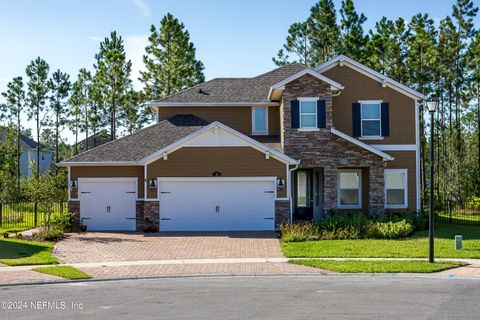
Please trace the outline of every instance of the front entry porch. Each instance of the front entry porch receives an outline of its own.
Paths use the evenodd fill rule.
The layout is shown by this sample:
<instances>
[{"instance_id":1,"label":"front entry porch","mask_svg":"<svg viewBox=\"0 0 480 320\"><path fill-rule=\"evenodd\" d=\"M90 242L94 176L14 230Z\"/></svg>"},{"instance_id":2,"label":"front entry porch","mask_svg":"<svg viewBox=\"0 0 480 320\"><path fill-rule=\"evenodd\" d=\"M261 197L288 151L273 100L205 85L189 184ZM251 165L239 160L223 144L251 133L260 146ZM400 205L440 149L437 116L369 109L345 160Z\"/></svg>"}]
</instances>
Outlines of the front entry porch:
<instances>
[{"instance_id":1,"label":"front entry porch","mask_svg":"<svg viewBox=\"0 0 480 320\"><path fill-rule=\"evenodd\" d=\"M367 214L378 214L383 212L384 196L384 170L380 167L336 167L332 168L324 167L316 167L314 168L302 168L295 171L292 178L293 186L292 190L293 208L293 221L306 221L317 220L324 216L329 210L334 209L341 211L356 211L363 212Z\"/></svg>"}]
</instances>

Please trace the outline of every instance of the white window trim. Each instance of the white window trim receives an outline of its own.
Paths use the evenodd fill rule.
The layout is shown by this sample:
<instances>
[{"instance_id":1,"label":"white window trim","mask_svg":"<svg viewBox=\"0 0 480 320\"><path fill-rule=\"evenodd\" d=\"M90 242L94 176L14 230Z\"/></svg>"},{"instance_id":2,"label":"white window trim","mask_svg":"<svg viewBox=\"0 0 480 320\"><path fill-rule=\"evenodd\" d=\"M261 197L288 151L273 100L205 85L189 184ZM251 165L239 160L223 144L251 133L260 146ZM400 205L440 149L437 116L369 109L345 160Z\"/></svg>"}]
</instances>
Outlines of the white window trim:
<instances>
[{"instance_id":1,"label":"white window trim","mask_svg":"<svg viewBox=\"0 0 480 320\"><path fill-rule=\"evenodd\" d=\"M315 112L313 113L304 113L303 115L315 115L315 126L309 127L303 127L302 123L302 111L301 104L303 102L317 102L319 99L319 97L300 97L298 98L299 104L299 127L298 131L306 131L304 132L311 131L319 131L318 126L317 120L318 116L317 113L318 111L316 105L315 108Z\"/></svg>"},{"instance_id":2,"label":"white window trim","mask_svg":"<svg viewBox=\"0 0 480 320\"><path fill-rule=\"evenodd\" d=\"M252 135L268 135L268 129L269 121L268 117L269 109L268 107L261 106L263 107L252 107ZM265 109L265 126L266 130L264 131L255 131L255 110L258 109Z\"/></svg>"},{"instance_id":3,"label":"white window trim","mask_svg":"<svg viewBox=\"0 0 480 320\"><path fill-rule=\"evenodd\" d=\"M382 140L385 138L381 135L382 131L382 123L381 118L382 120L381 109L381 105L383 102L383 100L361 100L357 102L361 103L360 104L360 112L361 132L361 136L358 138L361 140ZM362 113L363 104L378 104L379 106L379 119L366 119L367 121L370 120L379 120L380 124L379 128L380 130L380 135L376 136L364 136L363 133L363 116L362 118L363 111Z\"/></svg>"},{"instance_id":4,"label":"white window trim","mask_svg":"<svg viewBox=\"0 0 480 320\"><path fill-rule=\"evenodd\" d=\"M342 209L362 209L362 170L360 169L338 169L337 172L337 208ZM359 203L356 205L342 205L340 195L341 195L340 182L340 173L344 173L346 172L350 173L353 172L358 173L359 178L358 195Z\"/></svg>"},{"instance_id":5,"label":"white window trim","mask_svg":"<svg viewBox=\"0 0 480 320\"><path fill-rule=\"evenodd\" d=\"M385 208L388 209L404 209L408 208L408 169L384 169L384 186L385 204ZM388 205L387 202L387 190L386 177L387 173L403 173L404 175L404 204L402 205Z\"/></svg>"}]
</instances>

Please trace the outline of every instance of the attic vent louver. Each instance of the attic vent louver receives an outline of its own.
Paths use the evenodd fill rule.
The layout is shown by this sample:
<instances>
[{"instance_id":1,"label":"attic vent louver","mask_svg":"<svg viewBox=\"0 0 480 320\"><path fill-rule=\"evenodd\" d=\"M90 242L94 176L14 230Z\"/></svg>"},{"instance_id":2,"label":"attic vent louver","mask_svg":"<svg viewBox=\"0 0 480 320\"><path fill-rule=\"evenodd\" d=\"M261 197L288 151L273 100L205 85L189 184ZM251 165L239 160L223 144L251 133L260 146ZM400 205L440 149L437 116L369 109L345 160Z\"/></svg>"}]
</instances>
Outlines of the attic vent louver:
<instances>
[{"instance_id":1,"label":"attic vent louver","mask_svg":"<svg viewBox=\"0 0 480 320\"><path fill-rule=\"evenodd\" d=\"M211 95L209 93L204 91L201 89L200 90L199 88L198 93L206 95Z\"/></svg>"}]
</instances>

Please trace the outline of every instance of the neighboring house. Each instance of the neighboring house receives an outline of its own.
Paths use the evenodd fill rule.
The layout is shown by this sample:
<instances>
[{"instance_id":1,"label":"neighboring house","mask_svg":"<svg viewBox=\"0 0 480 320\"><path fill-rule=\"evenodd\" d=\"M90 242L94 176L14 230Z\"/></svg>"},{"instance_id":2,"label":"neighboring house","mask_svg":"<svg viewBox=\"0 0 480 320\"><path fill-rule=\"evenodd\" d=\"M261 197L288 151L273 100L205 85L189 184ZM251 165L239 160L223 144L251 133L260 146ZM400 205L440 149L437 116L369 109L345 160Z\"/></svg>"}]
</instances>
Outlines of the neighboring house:
<instances>
[{"instance_id":1,"label":"neighboring house","mask_svg":"<svg viewBox=\"0 0 480 320\"><path fill-rule=\"evenodd\" d=\"M317 219L331 209L351 211L359 210L372 214L381 214L388 210L419 210L419 162L418 105L424 98L421 94L345 56L339 56L313 69L297 64L290 64L252 78L217 78L152 103L151 107L157 114L157 124L85 152L60 164L68 167L70 186L70 210L76 212L77 224L81 221L92 230L140 230L144 228L165 231L259 230L273 230L281 224L293 221Z\"/></svg>"},{"instance_id":2,"label":"neighboring house","mask_svg":"<svg viewBox=\"0 0 480 320\"><path fill-rule=\"evenodd\" d=\"M32 172L36 172L37 152L37 147L38 143L32 139L22 134L21 133L20 138L21 155L20 158L20 172L22 178L27 179L32 176ZM43 173L51 168L53 164L53 153L49 151L45 150L45 146L41 145L40 160L40 173ZM6 127L0 127L0 138L3 143L6 137Z\"/></svg>"},{"instance_id":3,"label":"neighboring house","mask_svg":"<svg viewBox=\"0 0 480 320\"><path fill-rule=\"evenodd\" d=\"M85 151L87 145L89 150L90 149L104 144L107 142L111 141L111 136L107 130L102 130L98 132L97 132L95 136L93 134L89 136L88 135L88 139L84 139L79 142L77 146L79 151ZM75 144L71 146L74 148Z\"/></svg>"}]
</instances>

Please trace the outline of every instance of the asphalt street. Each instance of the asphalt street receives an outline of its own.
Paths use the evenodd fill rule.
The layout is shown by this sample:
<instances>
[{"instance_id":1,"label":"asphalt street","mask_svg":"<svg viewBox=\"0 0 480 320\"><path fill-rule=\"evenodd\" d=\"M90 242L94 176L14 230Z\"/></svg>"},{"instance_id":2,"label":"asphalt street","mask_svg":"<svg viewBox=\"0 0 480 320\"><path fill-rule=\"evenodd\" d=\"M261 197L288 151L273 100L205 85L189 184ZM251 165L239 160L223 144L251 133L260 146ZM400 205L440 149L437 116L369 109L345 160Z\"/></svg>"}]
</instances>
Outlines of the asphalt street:
<instances>
[{"instance_id":1,"label":"asphalt street","mask_svg":"<svg viewBox=\"0 0 480 320\"><path fill-rule=\"evenodd\" d=\"M0 287L0 319L103 319L301 319L480 319L480 279L463 279L354 276L284 276L238 277L175 278L88 282Z\"/></svg>"}]
</instances>

